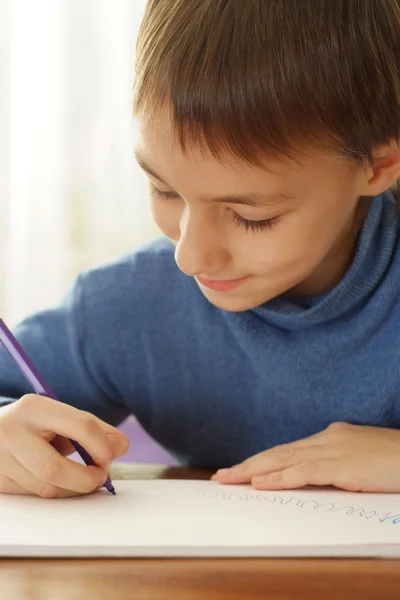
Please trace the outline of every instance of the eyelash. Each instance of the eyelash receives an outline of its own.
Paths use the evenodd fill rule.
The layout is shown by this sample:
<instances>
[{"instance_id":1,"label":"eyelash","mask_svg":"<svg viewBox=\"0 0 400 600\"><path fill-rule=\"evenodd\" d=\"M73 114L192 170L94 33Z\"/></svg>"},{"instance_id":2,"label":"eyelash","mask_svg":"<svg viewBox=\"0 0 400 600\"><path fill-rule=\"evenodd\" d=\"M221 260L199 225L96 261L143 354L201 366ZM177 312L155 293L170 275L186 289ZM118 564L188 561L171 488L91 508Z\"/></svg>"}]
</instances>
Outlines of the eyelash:
<instances>
[{"instance_id":1,"label":"eyelash","mask_svg":"<svg viewBox=\"0 0 400 600\"><path fill-rule=\"evenodd\" d=\"M280 218L276 217L271 218L262 220L249 220L239 216L236 212L232 212L233 218L237 227L244 227L247 233L250 229L250 231L255 232L261 232L273 229L279 222Z\"/></svg>"},{"instance_id":2,"label":"eyelash","mask_svg":"<svg viewBox=\"0 0 400 600\"><path fill-rule=\"evenodd\" d=\"M251 220L245 219L233 211L232 210L232 214L236 227L244 227L246 231L258 232L270 230L274 228L280 221L280 217L275 217L267 219L261 220ZM173 192L166 192L162 191L155 187L156 186L151 185L151 194L160 199L163 200L179 198L179 195Z\"/></svg>"}]
</instances>

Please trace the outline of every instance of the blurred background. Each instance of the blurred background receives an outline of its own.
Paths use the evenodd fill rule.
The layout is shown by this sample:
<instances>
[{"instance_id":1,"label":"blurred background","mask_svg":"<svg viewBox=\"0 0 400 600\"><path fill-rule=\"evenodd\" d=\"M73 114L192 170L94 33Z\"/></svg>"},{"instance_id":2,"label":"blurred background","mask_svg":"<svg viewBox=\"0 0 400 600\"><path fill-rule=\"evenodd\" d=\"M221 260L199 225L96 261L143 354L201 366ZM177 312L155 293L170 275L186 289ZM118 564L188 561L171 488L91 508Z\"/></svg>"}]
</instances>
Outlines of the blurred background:
<instances>
[{"instance_id":1,"label":"blurred background","mask_svg":"<svg viewBox=\"0 0 400 600\"><path fill-rule=\"evenodd\" d=\"M136 38L146 0L0 0L0 313L11 326L30 313L58 303L78 272L111 260L158 235L148 207L146 179L134 161L131 110ZM171 462L171 458L147 437L131 418L122 428L133 438L128 459L145 462Z\"/></svg>"}]
</instances>

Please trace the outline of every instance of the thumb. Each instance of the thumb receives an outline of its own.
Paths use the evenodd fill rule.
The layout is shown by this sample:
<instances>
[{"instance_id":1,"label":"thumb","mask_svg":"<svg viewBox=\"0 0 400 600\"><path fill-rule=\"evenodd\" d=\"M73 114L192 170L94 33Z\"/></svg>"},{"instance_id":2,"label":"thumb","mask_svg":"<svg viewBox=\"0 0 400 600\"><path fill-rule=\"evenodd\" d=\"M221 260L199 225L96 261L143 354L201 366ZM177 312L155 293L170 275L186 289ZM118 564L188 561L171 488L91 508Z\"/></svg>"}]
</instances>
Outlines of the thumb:
<instances>
[{"instance_id":1,"label":"thumb","mask_svg":"<svg viewBox=\"0 0 400 600\"><path fill-rule=\"evenodd\" d=\"M113 458L117 458L125 455L128 450L130 442L129 438L123 433L117 430L115 430L106 434L111 444L112 448Z\"/></svg>"}]
</instances>

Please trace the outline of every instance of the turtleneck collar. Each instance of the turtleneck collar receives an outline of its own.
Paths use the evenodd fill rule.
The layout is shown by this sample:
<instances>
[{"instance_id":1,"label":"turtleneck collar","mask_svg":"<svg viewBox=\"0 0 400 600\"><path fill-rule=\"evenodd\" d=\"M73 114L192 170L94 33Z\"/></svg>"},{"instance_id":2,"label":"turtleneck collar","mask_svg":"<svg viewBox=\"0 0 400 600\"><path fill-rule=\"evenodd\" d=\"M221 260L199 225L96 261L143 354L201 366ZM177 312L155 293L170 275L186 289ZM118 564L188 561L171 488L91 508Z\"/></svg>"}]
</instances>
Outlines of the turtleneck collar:
<instances>
[{"instance_id":1,"label":"turtleneck collar","mask_svg":"<svg viewBox=\"0 0 400 600\"><path fill-rule=\"evenodd\" d=\"M322 295L310 298L304 303L297 303L288 298L278 297L256 308L251 311L269 323L289 330L300 329L308 326L322 323L343 316L366 303L385 277L397 244L396 210L394 198L389 191L373 198L358 240L356 252L352 264L344 277L338 285L330 291Z\"/></svg>"}]
</instances>

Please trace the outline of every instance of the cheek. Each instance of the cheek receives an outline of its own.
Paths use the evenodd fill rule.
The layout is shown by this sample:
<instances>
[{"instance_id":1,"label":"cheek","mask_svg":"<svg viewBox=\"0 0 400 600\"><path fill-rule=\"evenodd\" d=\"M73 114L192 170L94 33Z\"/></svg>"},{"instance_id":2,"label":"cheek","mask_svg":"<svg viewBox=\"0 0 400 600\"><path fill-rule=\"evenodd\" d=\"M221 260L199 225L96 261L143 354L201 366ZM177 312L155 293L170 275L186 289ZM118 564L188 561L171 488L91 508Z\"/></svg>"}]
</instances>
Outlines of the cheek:
<instances>
[{"instance_id":1,"label":"cheek","mask_svg":"<svg viewBox=\"0 0 400 600\"><path fill-rule=\"evenodd\" d=\"M293 215L293 220L280 223L275 231L262 233L259 239L251 247L243 245L243 249L247 264L252 264L252 270L255 275L271 277L276 280L299 278L306 275L318 265L329 249L331 243L329 235L326 235L326 230L316 227L310 223L302 222L301 218Z\"/></svg>"},{"instance_id":2,"label":"cheek","mask_svg":"<svg viewBox=\"0 0 400 600\"><path fill-rule=\"evenodd\" d=\"M172 206L154 199L151 199L151 213L156 224L166 237L173 241L178 241L180 237L180 229L181 209Z\"/></svg>"},{"instance_id":3,"label":"cheek","mask_svg":"<svg viewBox=\"0 0 400 600\"><path fill-rule=\"evenodd\" d=\"M286 236L280 237L276 236L276 239L264 243L260 243L255 254L257 260L253 260L254 268L254 273L259 275L266 274L278 279L282 277L290 277L292 273L297 273L308 267L310 260L310 247L305 245L303 240L298 239L294 240L289 238L290 242Z\"/></svg>"}]
</instances>

